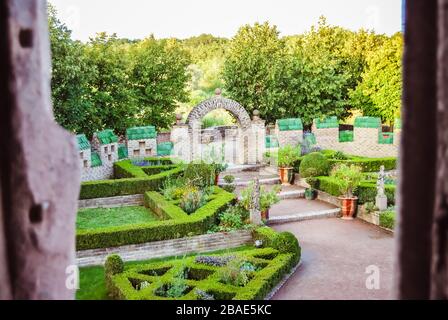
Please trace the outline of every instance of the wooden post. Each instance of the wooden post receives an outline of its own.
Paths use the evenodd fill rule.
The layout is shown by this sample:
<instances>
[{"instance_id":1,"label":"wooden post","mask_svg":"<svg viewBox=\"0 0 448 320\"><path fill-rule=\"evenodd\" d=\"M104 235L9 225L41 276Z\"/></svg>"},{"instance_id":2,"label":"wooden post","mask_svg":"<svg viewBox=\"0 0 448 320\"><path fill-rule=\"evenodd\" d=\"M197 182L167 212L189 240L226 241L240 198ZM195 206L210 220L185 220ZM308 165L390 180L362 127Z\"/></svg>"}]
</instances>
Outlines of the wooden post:
<instances>
[{"instance_id":1,"label":"wooden post","mask_svg":"<svg viewBox=\"0 0 448 320\"><path fill-rule=\"evenodd\" d=\"M75 291L66 287L66 267L75 264L75 220L80 182L80 171L74 136L66 132L54 122L51 103L50 86L50 55L46 1L42 0L5 0L0 2L0 57L2 69L0 75L0 108L2 114L0 121L0 278L1 286L0 299L73 299Z\"/></svg>"},{"instance_id":2,"label":"wooden post","mask_svg":"<svg viewBox=\"0 0 448 320\"><path fill-rule=\"evenodd\" d=\"M437 68L436 62L437 52L437 0L413 0L406 2L406 16L403 95L403 131L401 144L400 165L400 179L398 195L398 201L399 213L397 233L397 297L403 299L429 299L430 293L431 243L432 221L434 206L435 177L437 139L436 118L437 100L436 80Z\"/></svg>"}]
</instances>

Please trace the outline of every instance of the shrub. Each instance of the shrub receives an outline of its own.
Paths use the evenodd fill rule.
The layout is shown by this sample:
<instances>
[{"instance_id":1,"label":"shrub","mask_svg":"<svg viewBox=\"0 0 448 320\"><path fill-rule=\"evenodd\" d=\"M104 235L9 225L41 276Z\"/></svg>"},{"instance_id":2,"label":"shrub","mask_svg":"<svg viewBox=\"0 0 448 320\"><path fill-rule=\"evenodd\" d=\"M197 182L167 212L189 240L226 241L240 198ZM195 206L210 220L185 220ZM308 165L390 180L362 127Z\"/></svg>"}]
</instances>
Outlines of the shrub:
<instances>
[{"instance_id":1,"label":"shrub","mask_svg":"<svg viewBox=\"0 0 448 320\"><path fill-rule=\"evenodd\" d=\"M307 155L303 158L300 164L299 171L302 178L321 176L324 176L328 174L330 167L327 158L323 154L316 152Z\"/></svg>"},{"instance_id":2,"label":"shrub","mask_svg":"<svg viewBox=\"0 0 448 320\"><path fill-rule=\"evenodd\" d=\"M272 243L272 247L282 253L289 253L293 254L294 260L296 262L300 261L301 254L301 249L300 247L297 239L292 233L288 232L282 232L278 234L277 234L273 240Z\"/></svg>"},{"instance_id":3,"label":"shrub","mask_svg":"<svg viewBox=\"0 0 448 320\"><path fill-rule=\"evenodd\" d=\"M189 216L179 207L168 201L160 194L153 191L145 193L145 205L161 217L169 220L156 221L130 225L111 227L98 228L94 230L77 230L76 241L77 250L111 247L178 238L206 233L216 222L218 214L226 209L231 202L235 200L235 195L227 192L219 188L215 187L215 197L206 204L197 210L194 214Z\"/></svg>"},{"instance_id":4,"label":"shrub","mask_svg":"<svg viewBox=\"0 0 448 320\"><path fill-rule=\"evenodd\" d=\"M277 233L271 228L266 226L264 227L260 227L254 230L253 233L253 238L255 241L260 240L262 241L262 247L272 247L274 238L276 237Z\"/></svg>"},{"instance_id":5,"label":"shrub","mask_svg":"<svg viewBox=\"0 0 448 320\"><path fill-rule=\"evenodd\" d=\"M379 221L380 219L380 226L390 229L394 229L395 223L395 212L393 211L388 211L380 214Z\"/></svg>"},{"instance_id":6,"label":"shrub","mask_svg":"<svg viewBox=\"0 0 448 320\"><path fill-rule=\"evenodd\" d=\"M307 178L307 182L312 188L320 190L334 196L341 196L340 187L341 183L340 180L334 177L314 177L312 178ZM375 202L375 198L377 193L376 183L364 182L360 182L354 193L358 198L358 202L361 204L369 202ZM392 185L385 185L385 193L388 199L388 204L395 204L395 194L396 186Z\"/></svg>"},{"instance_id":7,"label":"shrub","mask_svg":"<svg viewBox=\"0 0 448 320\"><path fill-rule=\"evenodd\" d=\"M144 194L146 191L159 190L162 186L165 180L170 177L173 178L177 177L182 174L184 168L181 164L173 168L151 176L146 175L140 167L133 166L129 160L122 161L114 162L114 171L118 179L92 181L82 182L79 198L82 199L88 199L137 194ZM169 165L170 169L173 166Z\"/></svg>"},{"instance_id":8,"label":"shrub","mask_svg":"<svg viewBox=\"0 0 448 320\"><path fill-rule=\"evenodd\" d=\"M216 169L214 165L203 162L199 162L197 163L193 162L189 164L185 167L184 175L185 183L196 187L199 189L203 189L214 185L215 179L215 171Z\"/></svg>"},{"instance_id":9,"label":"shrub","mask_svg":"<svg viewBox=\"0 0 448 320\"><path fill-rule=\"evenodd\" d=\"M215 231L222 232L227 232L242 229L248 216L248 212L240 206L231 206L226 210L219 215L219 224Z\"/></svg>"},{"instance_id":10,"label":"shrub","mask_svg":"<svg viewBox=\"0 0 448 320\"><path fill-rule=\"evenodd\" d=\"M340 193L350 198L353 197L353 193L356 189L361 181L363 177L361 169L359 166L353 165L340 164L333 168L330 176L336 178L338 182L339 186Z\"/></svg>"},{"instance_id":11,"label":"shrub","mask_svg":"<svg viewBox=\"0 0 448 320\"><path fill-rule=\"evenodd\" d=\"M188 286L187 290L174 290L177 294L169 294L180 299L210 299L197 292L199 290L217 300L262 300L284 277L290 270L293 263L293 255L289 253L281 253L273 248L263 248L261 249L250 249L242 251L228 252L212 256L221 258L232 257L227 264L213 266L205 264L198 264L197 257L185 257L181 260L173 259L166 261L150 262L129 266L123 273L113 276L111 280L112 287L107 291L114 299L142 300L167 299L167 293L178 276L180 271ZM160 275L155 276L145 285L146 289L140 290L144 281L140 280L142 276L147 275L153 276L151 271L164 269ZM227 286L222 282L231 283ZM230 269L226 268L231 264ZM185 288L179 285L180 289ZM157 289L161 290L156 294Z\"/></svg>"},{"instance_id":12,"label":"shrub","mask_svg":"<svg viewBox=\"0 0 448 320\"><path fill-rule=\"evenodd\" d=\"M301 154L300 146L296 146L286 145L278 150L278 166L284 168L289 167L293 167L295 162L300 158Z\"/></svg>"},{"instance_id":13,"label":"shrub","mask_svg":"<svg viewBox=\"0 0 448 320\"><path fill-rule=\"evenodd\" d=\"M120 256L116 254L112 254L107 257L105 264L105 274L108 275L113 275L121 273L124 271L124 264Z\"/></svg>"},{"instance_id":14,"label":"shrub","mask_svg":"<svg viewBox=\"0 0 448 320\"><path fill-rule=\"evenodd\" d=\"M226 184L221 187L228 192L234 192L236 187L235 186L234 184L235 178L233 175L227 175L223 177Z\"/></svg>"},{"instance_id":15,"label":"shrub","mask_svg":"<svg viewBox=\"0 0 448 320\"><path fill-rule=\"evenodd\" d=\"M343 152L339 151L335 152L331 157L332 159L341 160L348 160L348 156L346 156Z\"/></svg>"},{"instance_id":16,"label":"shrub","mask_svg":"<svg viewBox=\"0 0 448 320\"><path fill-rule=\"evenodd\" d=\"M266 191L265 186L260 186L260 210L263 211L267 210L273 205L279 202L280 198L277 196L280 191L280 186L275 186L271 191ZM240 201L240 205L248 211L250 210L250 205L251 199L253 192L254 185L252 182L249 186L242 190L241 195Z\"/></svg>"},{"instance_id":17,"label":"shrub","mask_svg":"<svg viewBox=\"0 0 448 320\"><path fill-rule=\"evenodd\" d=\"M206 193L193 187L188 187L188 189L184 191L184 192L181 199L180 206L187 214L191 214L204 205L207 201L207 197Z\"/></svg>"},{"instance_id":18,"label":"shrub","mask_svg":"<svg viewBox=\"0 0 448 320\"><path fill-rule=\"evenodd\" d=\"M240 259L235 259L229 262L226 266L221 268L218 272L218 277L222 283L231 285L236 286L245 286L250 281L251 275L253 271L247 268L247 262L239 258Z\"/></svg>"},{"instance_id":19,"label":"shrub","mask_svg":"<svg viewBox=\"0 0 448 320\"><path fill-rule=\"evenodd\" d=\"M225 266L227 263L235 258L235 256L231 255L227 256L196 256L195 258L195 262L197 263L204 264L209 266L220 267Z\"/></svg>"}]
</instances>

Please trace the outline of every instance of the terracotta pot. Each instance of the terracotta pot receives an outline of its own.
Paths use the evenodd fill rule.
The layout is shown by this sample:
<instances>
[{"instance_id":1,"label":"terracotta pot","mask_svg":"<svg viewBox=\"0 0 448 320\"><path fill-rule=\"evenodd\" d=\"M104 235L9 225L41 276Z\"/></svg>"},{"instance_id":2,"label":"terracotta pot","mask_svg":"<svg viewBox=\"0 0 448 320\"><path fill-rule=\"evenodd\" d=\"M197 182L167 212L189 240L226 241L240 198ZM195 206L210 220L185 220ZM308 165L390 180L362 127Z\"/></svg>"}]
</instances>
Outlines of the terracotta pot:
<instances>
[{"instance_id":1,"label":"terracotta pot","mask_svg":"<svg viewBox=\"0 0 448 320\"><path fill-rule=\"evenodd\" d=\"M279 170L279 174L282 185L291 185L294 176L293 173L293 168L291 167L286 167L284 168L280 167Z\"/></svg>"},{"instance_id":2,"label":"terracotta pot","mask_svg":"<svg viewBox=\"0 0 448 320\"><path fill-rule=\"evenodd\" d=\"M269 220L269 209L265 209L267 210L261 211L261 216L262 220L266 220L265 221Z\"/></svg>"},{"instance_id":3,"label":"terracotta pot","mask_svg":"<svg viewBox=\"0 0 448 320\"><path fill-rule=\"evenodd\" d=\"M348 220L352 220L354 217L356 213L357 209L357 204L358 198L356 197L351 198L343 197L338 198L341 200L341 205L342 219Z\"/></svg>"},{"instance_id":4,"label":"terracotta pot","mask_svg":"<svg viewBox=\"0 0 448 320\"><path fill-rule=\"evenodd\" d=\"M215 183L214 181L215 185L218 185L219 179L219 174L216 174L215 177Z\"/></svg>"}]
</instances>

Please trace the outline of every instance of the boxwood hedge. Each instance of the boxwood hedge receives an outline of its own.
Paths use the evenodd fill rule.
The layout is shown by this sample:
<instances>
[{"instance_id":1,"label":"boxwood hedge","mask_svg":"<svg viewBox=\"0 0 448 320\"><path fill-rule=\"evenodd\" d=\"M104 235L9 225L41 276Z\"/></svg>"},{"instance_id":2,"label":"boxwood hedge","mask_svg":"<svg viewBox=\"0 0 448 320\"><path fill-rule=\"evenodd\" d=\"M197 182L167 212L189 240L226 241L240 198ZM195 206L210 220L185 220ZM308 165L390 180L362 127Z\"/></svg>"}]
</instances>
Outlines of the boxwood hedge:
<instances>
[{"instance_id":1,"label":"boxwood hedge","mask_svg":"<svg viewBox=\"0 0 448 320\"><path fill-rule=\"evenodd\" d=\"M210 266L197 261L194 256L181 259L175 259L166 261L134 265L127 268L120 274L105 274L109 296L115 299L138 300L160 300L171 299L157 295L157 289L163 286L168 286L173 282L173 278L180 273L186 275L186 284L189 288L184 295L176 299L185 300L198 300L202 298L197 289L218 300L262 300L274 288L300 259L300 248L296 239L291 233L277 233L264 228L255 232L265 239L271 239L265 243L278 241L283 243L287 237L289 244L292 236L296 245L282 247L283 251L272 247L253 249L215 254L209 256L240 258L259 267L254 271L252 271L250 280L245 286L239 287L224 283L220 281L219 270L226 266ZM140 285L145 282L145 286Z\"/></svg>"},{"instance_id":2,"label":"boxwood hedge","mask_svg":"<svg viewBox=\"0 0 448 320\"><path fill-rule=\"evenodd\" d=\"M203 234L209 230L211 226L215 224L218 214L222 211L235 200L235 195L227 192L218 187L214 187L214 195L209 202L190 215L186 214L182 209L173 203L168 201L161 195L156 192L146 192L144 197L145 201L145 205L151 209L164 220L121 226L107 227L89 230L78 230L76 237L77 250L111 247L178 238L195 235Z\"/></svg>"},{"instance_id":3,"label":"boxwood hedge","mask_svg":"<svg viewBox=\"0 0 448 320\"><path fill-rule=\"evenodd\" d=\"M88 199L108 197L137 194L142 194L150 190L159 190L165 180L169 177L175 177L181 174L184 169L184 165L174 165L170 162L162 165L149 167L140 167L133 165L130 160L122 160L114 163L114 179L82 182L79 199ZM153 175L147 175L146 171Z\"/></svg>"},{"instance_id":4,"label":"boxwood hedge","mask_svg":"<svg viewBox=\"0 0 448 320\"><path fill-rule=\"evenodd\" d=\"M341 195L339 187L340 183L338 179L333 177L324 176L322 177L308 178L307 181L312 188L323 191L331 195L335 196L339 196ZM375 198L377 193L376 183L372 182L361 182L360 184L354 193L358 198L358 202L361 204L369 202L375 202ZM388 204L391 205L395 204L395 197L396 185L385 185L385 192L388 200Z\"/></svg>"},{"instance_id":5,"label":"boxwood hedge","mask_svg":"<svg viewBox=\"0 0 448 320\"><path fill-rule=\"evenodd\" d=\"M370 158L357 156L347 155L347 160L334 159L332 158L336 152L332 150L324 150L320 152L327 158L331 168L340 163L344 163L348 165L357 165L361 167L363 172L375 172L379 171L381 166L385 166L385 170L395 170L397 167L397 157ZM300 164L304 157L302 157L294 164L295 172L300 173Z\"/></svg>"}]
</instances>

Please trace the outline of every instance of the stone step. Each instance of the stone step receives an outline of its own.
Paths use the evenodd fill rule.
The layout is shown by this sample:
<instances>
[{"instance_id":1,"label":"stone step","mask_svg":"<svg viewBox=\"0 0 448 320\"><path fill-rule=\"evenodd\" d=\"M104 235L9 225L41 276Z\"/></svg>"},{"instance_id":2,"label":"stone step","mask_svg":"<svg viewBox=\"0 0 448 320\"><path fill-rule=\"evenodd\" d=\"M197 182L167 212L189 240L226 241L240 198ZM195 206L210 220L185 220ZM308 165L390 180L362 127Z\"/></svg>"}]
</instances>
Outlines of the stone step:
<instances>
[{"instance_id":1,"label":"stone step","mask_svg":"<svg viewBox=\"0 0 448 320\"><path fill-rule=\"evenodd\" d=\"M266 178L261 178L259 179L260 185L273 185L280 184L280 179L277 177L270 177ZM254 181L252 180L254 179L246 180L240 180L236 179L233 184L234 185L238 187L239 186L247 186ZM218 184L219 186L223 186L228 184L222 179L219 179Z\"/></svg>"},{"instance_id":2,"label":"stone step","mask_svg":"<svg viewBox=\"0 0 448 320\"><path fill-rule=\"evenodd\" d=\"M341 212L340 208L335 208L333 209L322 210L303 212L297 213L293 213L289 214L289 213L279 216L270 217L268 224L271 225L286 223L301 221L305 220L318 219L334 217L339 217Z\"/></svg>"},{"instance_id":3,"label":"stone step","mask_svg":"<svg viewBox=\"0 0 448 320\"><path fill-rule=\"evenodd\" d=\"M267 166L264 164L256 164L254 165L235 165L230 167L223 172L222 173L223 176L230 174L232 174L244 172L257 171Z\"/></svg>"}]
</instances>

